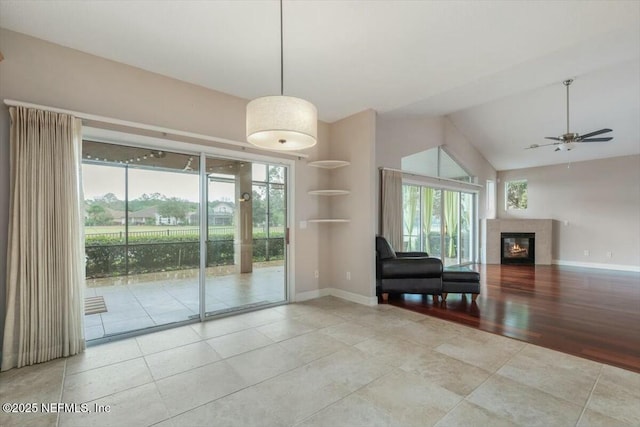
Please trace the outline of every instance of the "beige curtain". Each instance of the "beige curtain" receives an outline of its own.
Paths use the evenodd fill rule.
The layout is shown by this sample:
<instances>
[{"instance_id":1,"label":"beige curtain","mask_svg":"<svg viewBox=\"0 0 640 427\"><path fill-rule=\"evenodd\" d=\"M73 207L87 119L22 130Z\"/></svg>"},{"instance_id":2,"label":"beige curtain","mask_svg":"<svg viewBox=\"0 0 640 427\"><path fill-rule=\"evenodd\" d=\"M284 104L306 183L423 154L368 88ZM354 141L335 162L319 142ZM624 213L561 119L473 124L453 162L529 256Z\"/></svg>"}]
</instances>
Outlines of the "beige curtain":
<instances>
[{"instance_id":1,"label":"beige curtain","mask_svg":"<svg viewBox=\"0 0 640 427\"><path fill-rule=\"evenodd\" d=\"M10 184L9 229L7 257L7 300L1 371L75 354L84 350L83 313L84 261L84 245L81 226L81 122L71 116L21 107L11 107L10 112L11 120L10 143Z\"/></svg>"},{"instance_id":2,"label":"beige curtain","mask_svg":"<svg viewBox=\"0 0 640 427\"><path fill-rule=\"evenodd\" d=\"M397 171L387 170L382 169L381 172L381 233L396 251L403 251L403 237L402 233L403 219L402 196L402 173Z\"/></svg>"}]
</instances>

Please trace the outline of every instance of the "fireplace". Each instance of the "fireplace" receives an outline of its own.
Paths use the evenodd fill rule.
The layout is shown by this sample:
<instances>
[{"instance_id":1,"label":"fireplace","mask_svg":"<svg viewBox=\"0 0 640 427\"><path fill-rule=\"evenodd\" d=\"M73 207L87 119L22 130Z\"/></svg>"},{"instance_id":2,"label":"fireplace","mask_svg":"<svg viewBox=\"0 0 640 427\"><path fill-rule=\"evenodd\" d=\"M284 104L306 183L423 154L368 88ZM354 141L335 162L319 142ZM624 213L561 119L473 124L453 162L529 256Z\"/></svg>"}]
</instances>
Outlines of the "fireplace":
<instances>
[{"instance_id":1,"label":"fireplace","mask_svg":"<svg viewBox=\"0 0 640 427\"><path fill-rule=\"evenodd\" d=\"M522 264L535 265L535 233L501 233L501 264Z\"/></svg>"}]
</instances>

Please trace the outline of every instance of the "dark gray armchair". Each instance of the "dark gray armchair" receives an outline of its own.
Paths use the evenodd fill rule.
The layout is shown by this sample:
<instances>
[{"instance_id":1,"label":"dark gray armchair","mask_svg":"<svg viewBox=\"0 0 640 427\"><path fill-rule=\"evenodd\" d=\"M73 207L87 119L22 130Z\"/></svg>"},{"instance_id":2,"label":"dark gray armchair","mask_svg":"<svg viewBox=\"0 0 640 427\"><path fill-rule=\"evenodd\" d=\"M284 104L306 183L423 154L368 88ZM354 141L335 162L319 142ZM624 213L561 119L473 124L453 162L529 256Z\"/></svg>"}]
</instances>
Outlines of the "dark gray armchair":
<instances>
[{"instance_id":1,"label":"dark gray armchair","mask_svg":"<svg viewBox=\"0 0 640 427\"><path fill-rule=\"evenodd\" d=\"M431 257L425 252L396 252L384 237L376 235L376 285L377 295L382 297L384 301L388 300L388 295L392 293L409 293L438 295L442 294L442 281L443 265L440 259Z\"/></svg>"}]
</instances>

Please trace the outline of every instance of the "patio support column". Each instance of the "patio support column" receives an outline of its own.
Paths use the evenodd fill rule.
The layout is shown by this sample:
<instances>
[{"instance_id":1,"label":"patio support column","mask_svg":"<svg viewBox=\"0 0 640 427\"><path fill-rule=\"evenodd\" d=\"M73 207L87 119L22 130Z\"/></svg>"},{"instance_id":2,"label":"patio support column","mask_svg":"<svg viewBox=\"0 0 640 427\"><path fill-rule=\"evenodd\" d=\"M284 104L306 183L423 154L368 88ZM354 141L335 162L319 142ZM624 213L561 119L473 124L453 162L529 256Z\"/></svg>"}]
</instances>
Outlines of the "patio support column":
<instances>
[{"instance_id":1,"label":"patio support column","mask_svg":"<svg viewBox=\"0 0 640 427\"><path fill-rule=\"evenodd\" d=\"M252 192L252 170L251 163L245 162L239 162L236 171L235 191L236 217L236 228L234 250L234 257L235 263L239 268L240 273L252 273L253 242L252 200L243 198L243 194L248 194L251 198Z\"/></svg>"}]
</instances>

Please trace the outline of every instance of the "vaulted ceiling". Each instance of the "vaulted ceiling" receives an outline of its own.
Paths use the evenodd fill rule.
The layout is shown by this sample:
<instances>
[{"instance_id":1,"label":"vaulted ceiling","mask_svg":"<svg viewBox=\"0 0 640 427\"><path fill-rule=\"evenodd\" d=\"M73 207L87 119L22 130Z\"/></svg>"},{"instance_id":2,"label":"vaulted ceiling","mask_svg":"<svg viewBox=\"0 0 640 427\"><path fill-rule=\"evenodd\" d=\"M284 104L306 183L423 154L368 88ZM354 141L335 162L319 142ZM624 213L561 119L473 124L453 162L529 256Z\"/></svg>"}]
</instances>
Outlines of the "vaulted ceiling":
<instances>
[{"instance_id":1,"label":"vaulted ceiling","mask_svg":"<svg viewBox=\"0 0 640 427\"><path fill-rule=\"evenodd\" d=\"M446 115L496 169L501 170L635 154L640 154L640 1L331 1L284 1L284 94L302 97L317 105L321 119L331 122L368 108L390 117ZM279 2L270 0L246 1L29 1L0 0L0 26L99 56L248 99L280 92ZM612 142L584 144L569 152L554 152L552 147L525 150L529 145L545 143L544 136L558 136L566 131L565 91L562 80L576 78L571 88L571 131L582 134L605 127L614 129Z\"/></svg>"}]
</instances>

